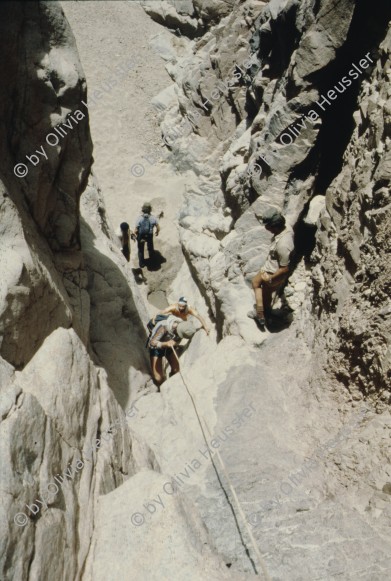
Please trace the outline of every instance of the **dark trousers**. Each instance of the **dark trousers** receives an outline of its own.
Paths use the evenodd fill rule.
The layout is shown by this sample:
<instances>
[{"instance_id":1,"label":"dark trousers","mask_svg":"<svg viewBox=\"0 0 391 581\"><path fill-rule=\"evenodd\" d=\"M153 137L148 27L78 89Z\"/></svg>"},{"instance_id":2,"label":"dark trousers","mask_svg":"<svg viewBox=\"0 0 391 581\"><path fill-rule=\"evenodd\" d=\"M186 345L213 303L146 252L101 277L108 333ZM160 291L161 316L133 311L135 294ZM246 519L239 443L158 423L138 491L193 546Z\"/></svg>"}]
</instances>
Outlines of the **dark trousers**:
<instances>
[{"instance_id":1,"label":"dark trousers","mask_svg":"<svg viewBox=\"0 0 391 581\"><path fill-rule=\"evenodd\" d=\"M130 261L130 249L128 244L124 244L122 248L122 252L128 262Z\"/></svg>"},{"instance_id":2,"label":"dark trousers","mask_svg":"<svg viewBox=\"0 0 391 581\"><path fill-rule=\"evenodd\" d=\"M143 237L138 239L137 244L138 242L138 253L139 265L141 269L145 264L144 251L145 241L147 244L147 246L149 258L153 258L154 253L153 234L149 234L147 235L143 235Z\"/></svg>"}]
</instances>

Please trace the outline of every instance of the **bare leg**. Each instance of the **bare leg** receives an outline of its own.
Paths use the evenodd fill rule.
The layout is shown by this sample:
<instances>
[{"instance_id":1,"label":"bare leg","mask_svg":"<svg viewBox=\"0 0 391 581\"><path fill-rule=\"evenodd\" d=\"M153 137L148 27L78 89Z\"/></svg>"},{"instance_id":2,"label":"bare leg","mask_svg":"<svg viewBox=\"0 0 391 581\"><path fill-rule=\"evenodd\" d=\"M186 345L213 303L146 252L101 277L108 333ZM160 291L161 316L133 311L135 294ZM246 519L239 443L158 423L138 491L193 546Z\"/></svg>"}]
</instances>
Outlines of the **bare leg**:
<instances>
[{"instance_id":1,"label":"bare leg","mask_svg":"<svg viewBox=\"0 0 391 581\"><path fill-rule=\"evenodd\" d=\"M167 354L167 359L171 368L170 376L171 376L179 372L180 367L178 362L173 352L170 350Z\"/></svg>"},{"instance_id":2,"label":"bare leg","mask_svg":"<svg viewBox=\"0 0 391 581\"><path fill-rule=\"evenodd\" d=\"M155 384L159 387L164 381L163 362L161 357L151 356L150 358L151 364L152 374Z\"/></svg>"},{"instance_id":3,"label":"bare leg","mask_svg":"<svg viewBox=\"0 0 391 581\"><path fill-rule=\"evenodd\" d=\"M260 272L252 279L252 287L254 291L256 304L256 309L257 317L264 319L264 304L262 276L262 272Z\"/></svg>"}]
</instances>

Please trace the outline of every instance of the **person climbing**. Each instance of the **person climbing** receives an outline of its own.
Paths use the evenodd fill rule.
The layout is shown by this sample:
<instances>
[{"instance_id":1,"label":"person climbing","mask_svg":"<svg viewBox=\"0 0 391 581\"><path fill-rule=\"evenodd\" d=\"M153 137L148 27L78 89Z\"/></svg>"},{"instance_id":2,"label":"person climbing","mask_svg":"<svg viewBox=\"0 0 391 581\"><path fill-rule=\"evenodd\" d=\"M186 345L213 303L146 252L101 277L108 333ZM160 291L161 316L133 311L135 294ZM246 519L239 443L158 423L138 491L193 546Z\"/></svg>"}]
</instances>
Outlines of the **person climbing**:
<instances>
[{"instance_id":1,"label":"person climbing","mask_svg":"<svg viewBox=\"0 0 391 581\"><path fill-rule=\"evenodd\" d=\"M292 228L286 225L285 217L275 209L271 209L262 215L262 221L266 229L274 235L272 240L267 258L259 273L252 279L252 287L254 291L256 300L255 311L249 311L248 316L256 321L261 330L265 330L265 316L271 315L271 306L272 294L280 289L287 279L289 275L289 266L292 252L294 248L294 236Z\"/></svg>"},{"instance_id":2,"label":"person climbing","mask_svg":"<svg viewBox=\"0 0 391 581\"><path fill-rule=\"evenodd\" d=\"M165 379L163 368L163 356L167 359L171 369L170 373L170 377L179 372L179 364L172 350L178 344L181 339L185 338L189 339L195 334L196 330L192 323L184 321L180 318L171 315L165 320L158 322L153 329L149 341L149 346L152 375L158 389Z\"/></svg>"},{"instance_id":3,"label":"person climbing","mask_svg":"<svg viewBox=\"0 0 391 581\"><path fill-rule=\"evenodd\" d=\"M137 220L135 230L135 234L137 239L138 251L139 266L141 270L145 265L144 250L145 242L147 244L149 259L152 259L154 255L154 245L153 240L154 232L154 228L156 228L156 236L158 236L160 231L159 223L157 218L151 215L152 209L151 204L145 202L142 207L142 215Z\"/></svg>"},{"instance_id":4,"label":"person climbing","mask_svg":"<svg viewBox=\"0 0 391 581\"><path fill-rule=\"evenodd\" d=\"M130 238L134 239L134 234L130 230L129 224L125 222L120 224L120 231L118 235L121 245L121 250L124 256L129 263L130 260Z\"/></svg>"},{"instance_id":5,"label":"person climbing","mask_svg":"<svg viewBox=\"0 0 391 581\"><path fill-rule=\"evenodd\" d=\"M204 319L198 313L194 308L188 305L187 297L180 297L178 302L165 308L164 310L160 312L151 320L155 323L155 319L157 315L164 315L171 314L174 316L179 318L184 321L187 321L188 315L193 316L199 320L201 324L207 335L209 335L210 331Z\"/></svg>"}]
</instances>

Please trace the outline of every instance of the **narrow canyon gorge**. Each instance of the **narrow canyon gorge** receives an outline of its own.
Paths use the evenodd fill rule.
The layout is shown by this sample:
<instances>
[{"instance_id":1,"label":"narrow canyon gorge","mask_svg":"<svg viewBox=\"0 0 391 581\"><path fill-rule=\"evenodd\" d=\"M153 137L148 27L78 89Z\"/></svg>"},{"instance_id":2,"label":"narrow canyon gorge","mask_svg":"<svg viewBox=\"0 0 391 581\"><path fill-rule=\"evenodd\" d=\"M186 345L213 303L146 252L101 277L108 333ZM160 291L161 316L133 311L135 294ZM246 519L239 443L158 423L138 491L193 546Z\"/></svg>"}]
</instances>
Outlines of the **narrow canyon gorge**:
<instances>
[{"instance_id":1,"label":"narrow canyon gorge","mask_svg":"<svg viewBox=\"0 0 391 581\"><path fill-rule=\"evenodd\" d=\"M1 580L11 581L209 581L261 579L265 581L389 581L391 577L391 7L389 0L164 0L21 1L0 1L0 208ZM147 322L171 305L189 303L193 331L165 355L180 358L160 383L151 367ZM284 221L294 243L283 284L272 286L273 272L262 270L270 260L275 216ZM139 233L147 204L158 221L149 256ZM170 317L157 325L150 335L175 322L180 341L181 318ZM267 283L272 303L262 319ZM123 235L125 223L136 236L125 244ZM260 270L266 277L260 287L253 282Z\"/></svg>"}]
</instances>

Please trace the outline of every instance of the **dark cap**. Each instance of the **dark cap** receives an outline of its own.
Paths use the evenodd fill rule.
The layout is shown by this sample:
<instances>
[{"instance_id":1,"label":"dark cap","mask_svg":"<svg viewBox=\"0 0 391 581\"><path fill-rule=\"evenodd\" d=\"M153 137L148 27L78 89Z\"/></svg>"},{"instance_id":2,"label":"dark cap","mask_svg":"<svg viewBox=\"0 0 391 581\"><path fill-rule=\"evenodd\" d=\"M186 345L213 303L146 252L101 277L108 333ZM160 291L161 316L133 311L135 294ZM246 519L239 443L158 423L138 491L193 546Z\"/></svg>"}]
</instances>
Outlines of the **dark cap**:
<instances>
[{"instance_id":1,"label":"dark cap","mask_svg":"<svg viewBox=\"0 0 391 581\"><path fill-rule=\"evenodd\" d=\"M142 207L142 212L146 213L150 213L152 211L152 207L150 203L144 203Z\"/></svg>"},{"instance_id":2,"label":"dark cap","mask_svg":"<svg viewBox=\"0 0 391 581\"><path fill-rule=\"evenodd\" d=\"M277 210L273 208L270 208L263 213L262 217L262 221L265 226L278 227L284 227L286 222L284 216Z\"/></svg>"},{"instance_id":3,"label":"dark cap","mask_svg":"<svg viewBox=\"0 0 391 581\"><path fill-rule=\"evenodd\" d=\"M120 224L120 227L121 231L125 231L129 230L129 224L125 222L124 222Z\"/></svg>"}]
</instances>

